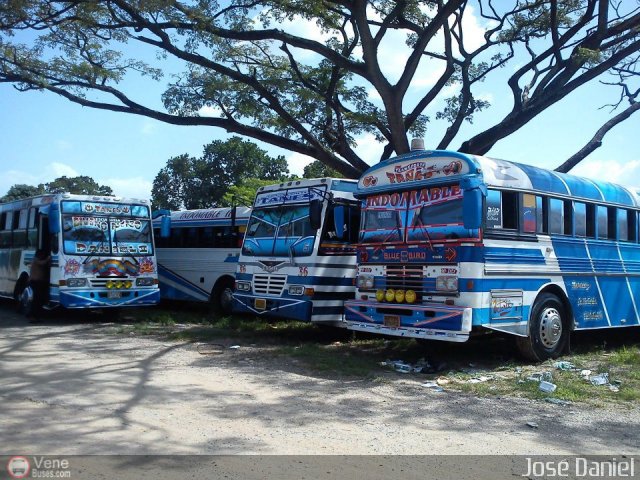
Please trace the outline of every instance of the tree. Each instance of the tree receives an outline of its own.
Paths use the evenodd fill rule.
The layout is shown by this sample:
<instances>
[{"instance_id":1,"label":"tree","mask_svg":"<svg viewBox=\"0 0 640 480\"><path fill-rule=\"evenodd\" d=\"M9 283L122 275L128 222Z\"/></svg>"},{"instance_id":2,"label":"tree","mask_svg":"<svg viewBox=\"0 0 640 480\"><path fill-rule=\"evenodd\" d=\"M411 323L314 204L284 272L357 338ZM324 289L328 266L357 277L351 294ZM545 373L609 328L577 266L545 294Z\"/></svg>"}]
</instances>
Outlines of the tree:
<instances>
[{"instance_id":1,"label":"tree","mask_svg":"<svg viewBox=\"0 0 640 480\"><path fill-rule=\"evenodd\" d=\"M41 185L37 187L25 184L16 184L11 186L6 195L0 198L0 202L8 202L38 195L39 195L45 192Z\"/></svg>"},{"instance_id":2,"label":"tree","mask_svg":"<svg viewBox=\"0 0 640 480\"><path fill-rule=\"evenodd\" d=\"M246 178L237 184L230 187L224 195L219 205L228 207L233 206L251 206L255 198L257 190L261 187L268 186L277 183L272 180L265 180L257 178Z\"/></svg>"},{"instance_id":3,"label":"tree","mask_svg":"<svg viewBox=\"0 0 640 480\"><path fill-rule=\"evenodd\" d=\"M286 179L288 175L287 160L282 156L272 157L255 144L237 137L224 141L217 140L205 146L202 158L195 158L185 154L169 159L166 166L158 174L154 180L152 190L152 199L154 208L167 208L172 210L204 208L224 205L223 198L231 186L239 184L250 178L258 178L273 183Z\"/></svg>"},{"instance_id":4,"label":"tree","mask_svg":"<svg viewBox=\"0 0 640 480\"><path fill-rule=\"evenodd\" d=\"M335 177L339 178L343 177L340 173L317 160L304 167L303 174L303 178L314 178L331 177Z\"/></svg>"},{"instance_id":5,"label":"tree","mask_svg":"<svg viewBox=\"0 0 640 480\"><path fill-rule=\"evenodd\" d=\"M430 142L439 148L449 148L456 141L463 152L483 154L554 104L586 84L626 66L636 76L640 46L640 8L636 2L612 0L477 0L471 3L466 0L343 0L315 2L295 0L164 1L122 0L9 0L0 4L0 82L8 82L21 90L45 89L85 106L146 116L173 124L214 126L314 158L348 177L356 177L368 166L353 149L358 138L368 133L384 145L380 159L409 151L408 136L424 136L430 122L443 122L447 127L440 141ZM157 81L163 72L138 58L126 58L123 44L141 44L182 63L184 72L169 83L163 97L164 109L140 103L122 80L136 74ZM490 126L462 140L461 127L491 105L478 96L478 85L510 62L515 66L503 89L514 104L506 115L494 117ZM397 55L393 63L405 62L397 76L384 70L388 63L380 56L384 45L392 44L397 51L405 41L407 56ZM476 12L485 30L477 44L470 42L464 27ZM425 67L434 78L432 84L415 98L408 94L413 81L425 77ZM38 38L32 45L18 43L24 36ZM429 118L425 113L429 106L437 112ZM303 35L295 35L295 28L302 24ZM319 29L315 38L307 34L313 28ZM205 107L216 115L201 115Z\"/></svg>"},{"instance_id":6,"label":"tree","mask_svg":"<svg viewBox=\"0 0 640 480\"><path fill-rule=\"evenodd\" d=\"M49 183L44 184L40 184L38 188L42 188L45 193L62 193L66 192L74 194L95 195L114 195L111 187L103 185L99 185L94 179L88 176L82 176L70 177L62 176Z\"/></svg>"},{"instance_id":7,"label":"tree","mask_svg":"<svg viewBox=\"0 0 640 480\"><path fill-rule=\"evenodd\" d=\"M38 187L24 184L16 184L11 187L5 196L0 198L1 202L9 201L49 193L64 193L66 192L74 194L95 195L113 195L111 187L103 185L99 185L95 180L87 176L70 177L62 176L48 183L42 183L37 186Z\"/></svg>"}]
</instances>

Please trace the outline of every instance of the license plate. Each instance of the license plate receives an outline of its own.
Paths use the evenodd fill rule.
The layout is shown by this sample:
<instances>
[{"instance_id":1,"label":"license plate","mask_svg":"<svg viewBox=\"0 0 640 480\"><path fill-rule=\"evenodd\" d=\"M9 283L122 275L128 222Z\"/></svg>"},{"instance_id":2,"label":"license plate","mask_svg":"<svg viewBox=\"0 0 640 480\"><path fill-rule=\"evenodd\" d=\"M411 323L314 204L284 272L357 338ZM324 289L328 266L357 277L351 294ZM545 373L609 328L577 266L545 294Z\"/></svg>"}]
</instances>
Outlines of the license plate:
<instances>
[{"instance_id":1,"label":"license plate","mask_svg":"<svg viewBox=\"0 0 640 480\"><path fill-rule=\"evenodd\" d=\"M383 324L388 327L395 328L399 328L400 326L400 316L396 315L384 315L383 320Z\"/></svg>"},{"instance_id":2,"label":"license plate","mask_svg":"<svg viewBox=\"0 0 640 480\"><path fill-rule=\"evenodd\" d=\"M255 299L254 305L257 310L265 310L266 308L266 299Z\"/></svg>"},{"instance_id":3,"label":"license plate","mask_svg":"<svg viewBox=\"0 0 640 480\"><path fill-rule=\"evenodd\" d=\"M120 299L122 296L122 292L118 291L108 291L107 294L107 298L110 299Z\"/></svg>"}]
</instances>

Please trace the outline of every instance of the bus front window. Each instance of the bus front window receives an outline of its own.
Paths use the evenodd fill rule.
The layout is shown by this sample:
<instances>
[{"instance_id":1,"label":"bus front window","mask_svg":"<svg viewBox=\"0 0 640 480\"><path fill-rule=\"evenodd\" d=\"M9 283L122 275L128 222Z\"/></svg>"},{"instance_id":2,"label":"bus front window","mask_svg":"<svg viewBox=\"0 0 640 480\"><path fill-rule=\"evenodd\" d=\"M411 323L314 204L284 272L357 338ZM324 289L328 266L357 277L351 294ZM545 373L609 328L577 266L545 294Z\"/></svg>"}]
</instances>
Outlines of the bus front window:
<instances>
[{"instance_id":1,"label":"bus front window","mask_svg":"<svg viewBox=\"0 0 640 480\"><path fill-rule=\"evenodd\" d=\"M360 241L364 243L391 242L399 242L403 240L403 228L401 211L394 209L365 209L364 214L362 228L360 236Z\"/></svg>"}]
</instances>

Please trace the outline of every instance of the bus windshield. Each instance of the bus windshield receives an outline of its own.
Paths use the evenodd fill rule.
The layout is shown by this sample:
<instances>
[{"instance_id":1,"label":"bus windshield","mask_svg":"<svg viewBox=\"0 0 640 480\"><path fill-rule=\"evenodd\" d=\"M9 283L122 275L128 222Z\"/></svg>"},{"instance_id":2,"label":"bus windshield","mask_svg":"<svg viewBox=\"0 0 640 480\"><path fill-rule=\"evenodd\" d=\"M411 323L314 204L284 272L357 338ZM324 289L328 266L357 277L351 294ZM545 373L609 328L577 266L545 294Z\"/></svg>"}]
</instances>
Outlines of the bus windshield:
<instances>
[{"instance_id":1,"label":"bus windshield","mask_svg":"<svg viewBox=\"0 0 640 480\"><path fill-rule=\"evenodd\" d=\"M101 255L144 256L153 254L153 247L150 221L145 219L65 214L62 217L62 235L65 254L76 255L96 254Z\"/></svg>"},{"instance_id":2,"label":"bus windshield","mask_svg":"<svg viewBox=\"0 0 640 480\"><path fill-rule=\"evenodd\" d=\"M390 194L380 194L366 198L364 202L363 221L360 236L360 243L410 243L454 240L461 238L476 238L479 234L464 228L463 223L462 193L458 185L448 185Z\"/></svg>"},{"instance_id":3,"label":"bus windshield","mask_svg":"<svg viewBox=\"0 0 640 480\"><path fill-rule=\"evenodd\" d=\"M265 255L270 256L306 256L311 255L315 239L316 231L311 229L308 204L302 205L281 205L277 207L254 209L247 227L242 253L251 256Z\"/></svg>"}]
</instances>

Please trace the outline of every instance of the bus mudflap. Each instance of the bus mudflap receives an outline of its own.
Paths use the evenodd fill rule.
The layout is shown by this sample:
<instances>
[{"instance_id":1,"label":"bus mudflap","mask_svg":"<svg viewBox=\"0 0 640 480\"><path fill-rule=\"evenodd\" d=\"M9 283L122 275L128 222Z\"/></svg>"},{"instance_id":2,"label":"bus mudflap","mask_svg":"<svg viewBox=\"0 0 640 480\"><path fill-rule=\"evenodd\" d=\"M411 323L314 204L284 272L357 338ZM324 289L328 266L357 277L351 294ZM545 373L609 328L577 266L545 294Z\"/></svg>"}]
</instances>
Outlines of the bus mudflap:
<instances>
[{"instance_id":1,"label":"bus mudflap","mask_svg":"<svg viewBox=\"0 0 640 480\"><path fill-rule=\"evenodd\" d=\"M346 327L350 330L405 337L429 339L456 342L464 342L468 340L472 325L472 309L467 307L453 306L438 304L402 305L354 300L345 303L345 319Z\"/></svg>"}]
</instances>

